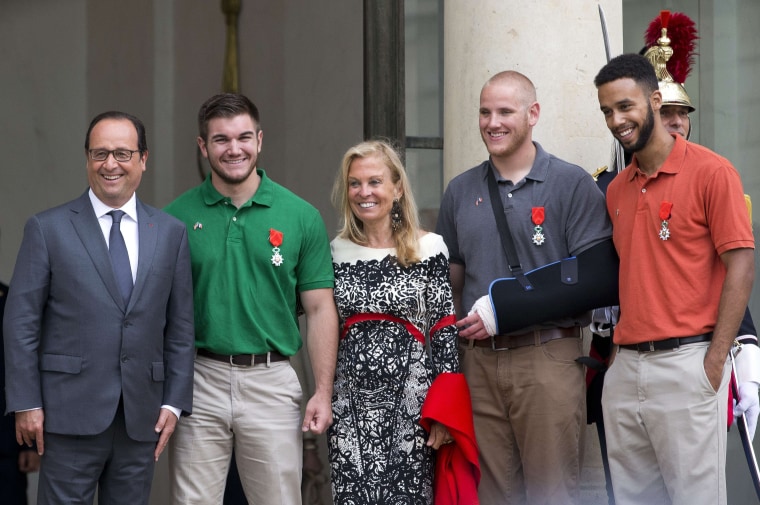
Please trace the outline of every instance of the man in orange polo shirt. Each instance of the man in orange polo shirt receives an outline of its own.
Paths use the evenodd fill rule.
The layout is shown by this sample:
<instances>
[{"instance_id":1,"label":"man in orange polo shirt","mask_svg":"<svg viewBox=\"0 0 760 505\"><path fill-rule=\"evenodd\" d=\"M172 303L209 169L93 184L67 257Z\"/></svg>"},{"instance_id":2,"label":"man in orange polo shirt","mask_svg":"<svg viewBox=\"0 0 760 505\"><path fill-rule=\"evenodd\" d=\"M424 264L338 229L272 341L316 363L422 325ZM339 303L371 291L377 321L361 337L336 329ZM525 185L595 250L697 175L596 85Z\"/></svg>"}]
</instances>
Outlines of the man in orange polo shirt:
<instances>
[{"instance_id":1,"label":"man in orange polo shirt","mask_svg":"<svg viewBox=\"0 0 760 505\"><path fill-rule=\"evenodd\" d=\"M610 131L633 156L631 164L608 186L607 207L613 223L613 239L620 258L620 318L613 341L621 347L604 381L603 410L607 424L608 452L615 496L618 504L660 503L713 505L726 503L725 464L727 390L730 367L727 357L748 301L754 276L754 242L739 175L727 159L665 130L660 117L662 97L654 67L641 55L625 54L611 60L595 78L600 106Z\"/></svg>"}]
</instances>

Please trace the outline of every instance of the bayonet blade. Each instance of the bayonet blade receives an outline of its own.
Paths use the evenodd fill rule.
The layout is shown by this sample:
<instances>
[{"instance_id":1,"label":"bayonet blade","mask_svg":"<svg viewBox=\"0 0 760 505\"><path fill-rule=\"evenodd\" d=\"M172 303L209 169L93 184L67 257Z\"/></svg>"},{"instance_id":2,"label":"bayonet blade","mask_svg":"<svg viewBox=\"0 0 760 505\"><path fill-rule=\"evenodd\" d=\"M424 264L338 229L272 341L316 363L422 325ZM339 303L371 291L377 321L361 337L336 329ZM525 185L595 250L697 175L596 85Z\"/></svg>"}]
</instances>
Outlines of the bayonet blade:
<instances>
[{"instance_id":1,"label":"bayonet blade","mask_svg":"<svg viewBox=\"0 0 760 505\"><path fill-rule=\"evenodd\" d=\"M602 30L604 43L607 62L608 62L612 59L609 37L607 29L607 25L605 16L604 11L601 5L602 4L598 4L598 9Z\"/></svg>"},{"instance_id":2,"label":"bayonet blade","mask_svg":"<svg viewBox=\"0 0 760 505\"><path fill-rule=\"evenodd\" d=\"M601 25L605 49L606 59L608 63L612 58L611 53L611 49L605 14L601 4L598 4L598 9ZM625 167L624 154L622 146L618 140L613 138L613 147L614 155L611 163L614 167L617 173L621 172Z\"/></svg>"}]
</instances>

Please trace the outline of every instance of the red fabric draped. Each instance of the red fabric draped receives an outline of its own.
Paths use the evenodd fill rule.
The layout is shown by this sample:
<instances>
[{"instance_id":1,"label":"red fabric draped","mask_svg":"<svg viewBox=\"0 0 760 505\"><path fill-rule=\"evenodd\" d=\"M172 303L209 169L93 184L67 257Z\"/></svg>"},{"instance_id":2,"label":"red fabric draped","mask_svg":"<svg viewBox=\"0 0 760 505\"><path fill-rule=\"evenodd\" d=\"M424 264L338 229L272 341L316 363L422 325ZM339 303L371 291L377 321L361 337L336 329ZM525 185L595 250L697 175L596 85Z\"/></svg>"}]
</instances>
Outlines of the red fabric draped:
<instances>
[{"instance_id":1,"label":"red fabric draped","mask_svg":"<svg viewBox=\"0 0 760 505\"><path fill-rule=\"evenodd\" d=\"M438 422L446 426L455 442L441 446L437 452L437 456L434 480L434 504L439 505L479 505L477 490L480 479L480 468L478 458L478 450L474 429L470 393L464 375L459 373L440 373L432 384L422 408L420 424L429 432L432 422Z\"/></svg>"}]
</instances>

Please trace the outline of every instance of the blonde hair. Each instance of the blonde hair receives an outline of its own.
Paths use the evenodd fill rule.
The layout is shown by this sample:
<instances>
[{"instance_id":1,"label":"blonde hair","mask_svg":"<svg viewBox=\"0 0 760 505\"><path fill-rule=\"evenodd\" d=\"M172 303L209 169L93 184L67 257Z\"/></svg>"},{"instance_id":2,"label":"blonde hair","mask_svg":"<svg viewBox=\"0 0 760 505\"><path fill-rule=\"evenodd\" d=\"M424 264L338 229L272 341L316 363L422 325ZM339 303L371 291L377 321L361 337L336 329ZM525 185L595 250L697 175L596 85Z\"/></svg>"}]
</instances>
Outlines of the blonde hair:
<instances>
[{"instance_id":1,"label":"blonde hair","mask_svg":"<svg viewBox=\"0 0 760 505\"><path fill-rule=\"evenodd\" d=\"M481 89L481 93L487 87L494 84L512 84L518 89L520 101L527 107L536 102L537 98L536 89L534 84L528 77L521 73L513 70L507 70L498 73L488 79Z\"/></svg>"},{"instance_id":2,"label":"blonde hair","mask_svg":"<svg viewBox=\"0 0 760 505\"><path fill-rule=\"evenodd\" d=\"M339 237L350 240L361 245L366 245L368 242L362 221L357 218L352 211L348 199L348 177L350 166L354 160L370 157L376 157L390 170L392 182L400 187L401 193L398 203L401 209L401 223L392 233L395 243L396 253L399 263L403 266L418 262L420 258L418 240L420 232L419 219L417 209L406 172L396 151L387 142L375 140L360 143L348 149L343 158L340 170L336 178L332 192L332 202L339 214L340 222Z\"/></svg>"}]
</instances>

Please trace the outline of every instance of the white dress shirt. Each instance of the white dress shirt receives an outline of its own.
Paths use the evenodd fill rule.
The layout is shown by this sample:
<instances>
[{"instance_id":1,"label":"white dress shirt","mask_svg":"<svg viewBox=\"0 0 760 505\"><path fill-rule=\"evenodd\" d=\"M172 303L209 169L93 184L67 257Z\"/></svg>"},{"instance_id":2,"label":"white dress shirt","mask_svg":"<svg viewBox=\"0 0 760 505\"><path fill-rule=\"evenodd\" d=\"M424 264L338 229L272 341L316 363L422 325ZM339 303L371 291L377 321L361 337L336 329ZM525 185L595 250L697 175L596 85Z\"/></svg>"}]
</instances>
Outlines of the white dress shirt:
<instances>
[{"instance_id":1,"label":"white dress shirt","mask_svg":"<svg viewBox=\"0 0 760 505\"><path fill-rule=\"evenodd\" d=\"M122 218L120 229L124 239L129 257L133 283L136 278L137 269L139 258L139 240L136 205L136 197L134 192L131 197L123 206L118 209L113 208L100 201L90 188L89 195L96 217L97 217L107 245L110 247L110 230L113 222L111 217L108 213L114 210L121 210L126 214Z\"/></svg>"}]
</instances>

